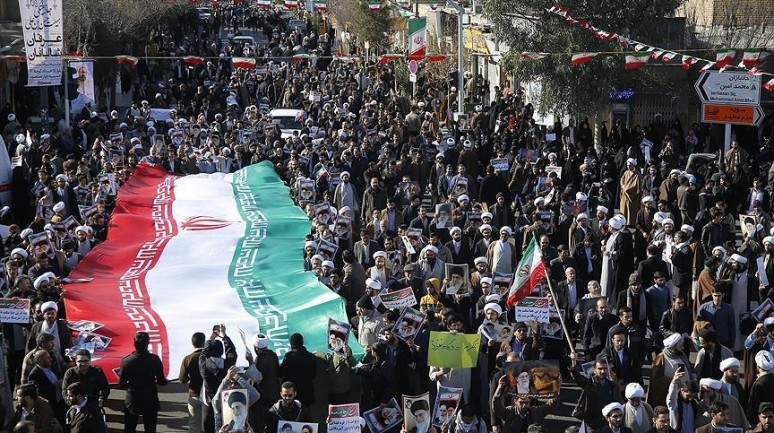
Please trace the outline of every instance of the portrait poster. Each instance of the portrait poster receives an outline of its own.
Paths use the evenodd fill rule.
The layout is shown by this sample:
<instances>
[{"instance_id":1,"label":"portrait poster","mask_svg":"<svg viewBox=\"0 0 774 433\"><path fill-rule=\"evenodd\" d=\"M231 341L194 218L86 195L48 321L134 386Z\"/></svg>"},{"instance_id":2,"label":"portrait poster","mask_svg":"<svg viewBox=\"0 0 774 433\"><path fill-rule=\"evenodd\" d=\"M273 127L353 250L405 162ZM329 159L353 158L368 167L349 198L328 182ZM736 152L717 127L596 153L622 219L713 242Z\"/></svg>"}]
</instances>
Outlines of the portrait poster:
<instances>
[{"instance_id":1,"label":"portrait poster","mask_svg":"<svg viewBox=\"0 0 774 433\"><path fill-rule=\"evenodd\" d=\"M277 433L317 433L318 429L318 424L310 422L300 422L280 420L277 425Z\"/></svg>"},{"instance_id":2,"label":"portrait poster","mask_svg":"<svg viewBox=\"0 0 774 433\"><path fill-rule=\"evenodd\" d=\"M348 341L352 326L348 323L329 318L328 323L328 339L327 348L333 352L343 352L348 344Z\"/></svg>"},{"instance_id":3,"label":"portrait poster","mask_svg":"<svg viewBox=\"0 0 774 433\"><path fill-rule=\"evenodd\" d=\"M770 298L766 298L756 309L752 311L752 315L759 323L763 323L765 319L774 315L774 303Z\"/></svg>"},{"instance_id":4,"label":"portrait poster","mask_svg":"<svg viewBox=\"0 0 774 433\"><path fill-rule=\"evenodd\" d=\"M549 319L547 323L544 322L539 324L539 332L541 337L551 339L563 339L564 337L563 329L561 325L560 316L564 314L564 309L557 312L555 308L551 308L549 312Z\"/></svg>"},{"instance_id":5,"label":"portrait poster","mask_svg":"<svg viewBox=\"0 0 774 433\"><path fill-rule=\"evenodd\" d=\"M463 264L445 263L445 275L448 280L449 278L449 283L446 288L446 294L453 295L460 293L460 292L465 293L469 281L469 269L467 264Z\"/></svg>"},{"instance_id":6,"label":"portrait poster","mask_svg":"<svg viewBox=\"0 0 774 433\"><path fill-rule=\"evenodd\" d=\"M77 95L71 102L71 111L76 113L86 108L90 107L96 102L95 90L94 67L94 62L90 60L69 61L69 66L75 70L74 76L68 77L71 83L75 83L77 87Z\"/></svg>"},{"instance_id":7,"label":"portrait poster","mask_svg":"<svg viewBox=\"0 0 774 433\"><path fill-rule=\"evenodd\" d=\"M553 398L559 395L561 383L561 376L558 361L543 360L541 361L523 361L507 363L502 367L505 373L509 394L515 397L546 398Z\"/></svg>"},{"instance_id":8,"label":"portrait poster","mask_svg":"<svg viewBox=\"0 0 774 433\"><path fill-rule=\"evenodd\" d=\"M507 158L494 158L490 160L490 165L492 165L496 172L508 172L509 170L509 162Z\"/></svg>"},{"instance_id":9,"label":"portrait poster","mask_svg":"<svg viewBox=\"0 0 774 433\"><path fill-rule=\"evenodd\" d=\"M508 324L495 323L485 319L480 328L480 333L490 341L499 342L507 341L511 339L513 335L513 327Z\"/></svg>"},{"instance_id":10,"label":"portrait poster","mask_svg":"<svg viewBox=\"0 0 774 433\"><path fill-rule=\"evenodd\" d=\"M447 426L454 420L455 414L462 397L463 389L461 388L454 388L442 386L439 386L433 410L433 425L439 427Z\"/></svg>"},{"instance_id":11,"label":"portrait poster","mask_svg":"<svg viewBox=\"0 0 774 433\"><path fill-rule=\"evenodd\" d=\"M452 207L451 203L439 203L441 204L436 204L435 211L436 228L440 229L447 228L451 228L453 224L452 211Z\"/></svg>"},{"instance_id":12,"label":"portrait poster","mask_svg":"<svg viewBox=\"0 0 774 433\"><path fill-rule=\"evenodd\" d=\"M427 315L411 307L405 307L395 324L392 332L399 338L403 340L413 339L418 333L422 326Z\"/></svg>"},{"instance_id":13,"label":"portrait poster","mask_svg":"<svg viewBox=\"0 0 774 433\"><path fill-rule=\"evenodd\" d=\"M315 199L316 185L314 179L304 178L299 178L297 185L297 195L299 204L304 203L313 202Z\"/></svg>"},{"instance_id":14,"label":"portrait poster","mask_svg":"<svg viewBox=\"0 0 774 433\"><path fill-rule=\"evenodd\" d=\"M403 405L404 421L403 425L406 433L427 433L431 426L431 415L429 401L429 393L425 393L417 396L402 395Z\"/></svg>"},{"instance_id":15,"label":"portrait poster","mask_svg":"<svg viewBox=\"0 0 774 433\"><path fill-rule=\"evenodd\" d=\"M748 236L753 233L755 233L757 224L756 219L754 215L740 214L739 216L740 226L743 236Z\"/></svg>"},{"instance_id":16,"label":"portrait poster","mask_svg":"<svg viewBox=\"0 0 774 433\"><path fill-rule=\"evenodd\" d=\"M224 431L230 433L246 433L249 427L247 422L249 402L248 398L249 396L246 389L230 389L222 392L222 411Z\"/></svg>"},{"instance_id":17,"label":"portrait poster","mask_svg":"<svg viewBox=\"0 0 774 433\"><path fill-rule=\"evenodd\" d=\"M400 406L394 397L385 407L378 406L363 413L363 416L369 429L373 433L382 433L401 423L403 421L403 417Z\"/></svg>"}]
</instances>

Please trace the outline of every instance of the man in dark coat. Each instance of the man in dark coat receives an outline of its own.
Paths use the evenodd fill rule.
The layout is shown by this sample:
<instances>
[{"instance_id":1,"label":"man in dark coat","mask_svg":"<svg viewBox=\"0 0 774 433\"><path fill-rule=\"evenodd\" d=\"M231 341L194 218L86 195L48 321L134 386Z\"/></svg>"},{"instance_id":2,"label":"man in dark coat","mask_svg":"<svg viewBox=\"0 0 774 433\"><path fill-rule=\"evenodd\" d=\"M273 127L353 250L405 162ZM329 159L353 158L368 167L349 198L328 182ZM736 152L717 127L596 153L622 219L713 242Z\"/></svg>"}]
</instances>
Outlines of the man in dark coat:
<instances>
[{"instance_id":1,"label":"man in dark coat","mask_svg":"<svg viewBox=\"0 0 774 433\"><path fill-rule=\"evenodd\" d=\"M148 333L140 331L134 337L135 351L122 360L119 376L119 387L126 390L124 414L124 433L135 433L140 416L143 416L144 431L150 433L156 433L157 420L158 412L160 408L157 385L166 385L167 383L162 362L158 356L147 351L151 339Z\"/></svg>"},{"instance_id":2,"label":"man in dark coat","mask_svg":"<svg viewBox=\"0 0 774 433\"><path fill-rule=\"evenodd\" d=\"M222 324L213 326L213 331L208 341L206 341L198 362L200 374L203 380L204 390L204 395L202 411L202 415L205 433L213 433L215 428L213 407L211 401L217 392L218 388L225 377L228 369L236 364L237 356L235 347L230 339L226 334L225 325ZM221 337L222 341L217 339L217 337ZM221 358L225 353L225 359Z\"/></svg>"},{"instance_id":3,"label":"man in dark coat","mask_svg":"<svg viewBox=\"0 0 774 433\"><path fill-rule=\"evenodd\" d=\"M303 403L307 407L311 406L315 401L315 397L313 381L316 376L316 357L305 348L303 336L299 333L295 333L290 336L291 349L285 356L280 367L280 375L284 381L291 381L296 385L297 399Z\"/></svg>"},{"instance_id":4,"label":"man in dark coat","mask_svg":"<svg viewBox=\"0 0 774 433\"><path fill-rule=\"evenodd\" d=\"M97 400L95 397L87 395L82 383L77 382L69 385L66 392L68 402L70 406L66 418L70 433L104 433L106 430L106 425Z\"/></svg>"},{"instance_id":5,"label":"man in dark coat","mask_svg":"<svg viewBox=\"0 0 774 433\"><path fill-rule=\"evenodd\" d=\"M758 376L754 383L750 386L749 391L748 403L746 408L747 412L747 420L753 420L757 419L759 405L765 402L774 403L774 393L770 390L774 389L774 356L768 351L762 350L756 354L755 359L758 371Z\"/></svg>"}]
</instances>

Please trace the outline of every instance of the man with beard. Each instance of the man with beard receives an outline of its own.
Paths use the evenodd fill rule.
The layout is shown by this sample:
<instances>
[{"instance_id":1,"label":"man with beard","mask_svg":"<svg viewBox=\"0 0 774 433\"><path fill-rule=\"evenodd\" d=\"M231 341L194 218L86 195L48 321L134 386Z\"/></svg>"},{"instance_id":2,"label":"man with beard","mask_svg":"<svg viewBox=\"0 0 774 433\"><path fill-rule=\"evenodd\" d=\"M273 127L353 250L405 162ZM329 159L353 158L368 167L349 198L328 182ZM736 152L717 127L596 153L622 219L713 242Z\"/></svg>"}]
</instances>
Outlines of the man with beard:
<instances>
[{"instance_id":1,"label":"man with beard","mask_svg":"<svg viewBox=\"0 0 774 433\"><path fill-rule=\"evenodd\" d=\"M55 179L55 185L52 191L53 199L53 203L63 203L64 207L62 214L64 218L71 215L80 220L80 215L78 205L78 199L77 195L71 186L69 186L67 176L63 174L58 174Z\"/></svg>"},{"instance_id":2,"label":"man with beard","mask_svg":"<svg viewBox=\"0 0 774 433\"><path fill-rule=\"evenodd\" d=\"M370 181L370 187L366 189L363 195L363 203L361 209L361 220L367 220L372 215L374 210L383 211L387 206L387 194L380 186L378 178L374 177Z\"/></svg>"},{"instance_id":3,"label":"man with beard","mask_svg":"<svg viewBox=\"0 0 774 433\"><path fill-rule=\"evenodd\" d=\"M377 312L371 297L365 295L356 303L356 312L358 317L357 332L358 343L365 347L371 346L377 342L378 335L381 331L383 322L381 315Z\"/></svg>"},{"instance_id":4,"label":"man with beard","mask_svg":"<svg viewBox=\"0 0 774 433\"><path fill-rule=\"evenodd\" d=\"M633 246L630 234L623 230L627 220L619 215L617 215L610 219L610 236L606 239L603 251L602 273L601 276L602 295L606 297L610 300L615 300L617 295L617 287L626 287L626 282L633 269Z\"/></svg>"},{"instance_id":5,"label":"man with beard","mask_svg":"<svg viewBox=\"0 0 774 433\"><path fill-rule=\"evenodd\" d=\"M714 401L709 409L709 412L711 419L709 423L700 427L696 428L695 433L712 433L716 428L737 427L737 426L729 422L728 412L729 408L728 405L720 401Z\"/></svg>"},{"instance_id":6,"label":"man with beard","mask_svg":"<svg viewBox=\"0 0 774 433\"><path fill-rule=\"evenodd\" d=\"M633 433L631 429L623 425L623 420L624 416L623 411L623 406L619 403L615 402L607 405L602 409L602 414L607 421L607 425L600 429L598 433Z\"/></svg>"},{"instance_id":7,"label":"man with beard","mask_svg":"<svg viewBox=\"0 0 774 433\"><path fill-rule=\"evenodd\" d=\"M699 309L698 318L710 322L717 333L720 344L727 347L734 347L734 343L738 328L735 328L735 313L733 307L724 301L724 295L717 283L713 288L712 297L712 301L703 304Z\"/></svg>"},{"instance_id":8,"label":"man with beard","mask_svg":"<svg viewBox=\"0 0 774 433\"><path fill-rule=\"evenodd\" d=\"M670 383L674 382L674 377L688 375L690 380L695 380L696 376L688 357L684 352L685 348L684 339L683 335L675 333L663 341L664 347L663 351L654 358L651 371L651 379L647 395L647 402L653 407L658 405L662 405L668 400L668 396L670 392ZM680 428L673 426L680 431Z\"/></svg>"},{"instance_id":9,"label":"man with beard","mask_svg":"<svg viewBox=\"0 0 774 433\"><path fill-rule=\"evenodd\" d=\"M757 410L762 402L774 403L774 393L771 392L774 387L774 358L769 351L762 350L755 355L755 360L758 372L758 376L754 383L750 386L747 407L747 419L757 419Z\"/></svg>"},{"instance_id":10,"label":"man with beard","mask_svg":"<svg viewBox=\"0 0 774 433\"><path fill-rule=\"evenodd\" d=\"M238 432L243 431L247 432L252 430L247 423L248 408L246 395L242 392L238 391L231 391L227 398L227 404L231 410L233 419L220 430L222 431L229 432L235 431Z\"/></svg>"},{"instance_id":11,"label":"man with beard","mask_svg":"<svg viewBox=\"0 0 774 433\"><path fill-rule=\"evenodd\" d=\"M647 433L677 433L677 431L670 426L670 415L669 410L664 406L658 406L653 409L653 428Z\"/></svg>"},{"instance_id":12,"label":"man with beard","mask_svg":"<svg viewBox=\"0 0 774 433\"><path fill-rule=\"evenodd\" d=\"M106 431L106 425L97 400L94 396L89 396L85 391L82 383L77 382L69 385L66 391L66 398L70 407L67 414L67 421L70 433L102 433Z\"/></svg>"},{"instance_id":13,"label":"man with beard","mask_svg":"<svg viewBox=\"0 0 774 433\"><path fill-rule=\"evenodd\" d=\"M444 279L445 267L445 263L441 260L437 258L438 248L432 245L428 245L423 248L420 258L415 264L419 272L419 275L426 281L433 277L439 280L439 281ZM421 258L423 254L425 258Z\"/></svg>"},{"instance_id":14,"label":"man with beard","mask_svg":"<svg viewBox=\"0 0 774 433\"><path fill-rule=\"evenodd\" d=\"M719 367L723 375L721 379L720 379L722 386L720 391L724 394L734 396L739 402L746 402L746 397L744 388L739 381L739 371L741 364L737 358L733 357L725 358L720 364Z\"/></svg>"},{"instance_id":15,"label":"man with beard","mask_svg":"<svg viewBox=\"0 0 774 433\"><path fill-rule=\"evenodd\" d=\"M741 404L732 396L721 393L722 383L717 380L703 377L700 381L700 400L706 407L710 407L716 402L721 402L728 406L726 413L727 420L736 425L746 428L750 427Z\"/></svg>"},{"instance_id":16,"label":"man with beard","mask_svg":"<svg viewBox=\"0 0 774 433\"><path fill-rule=\"evenodd\" d=\"M282 382L280 393L280 400L275 403L269 411L266 428L265 432L276 432L278 424L282 421L305 422L310 421L307 408L302 403L296 399L295 385L291 382Z\"/></svg>"},{"instance_id":17,"label":"man with beard","mask_svg":"<svg viewBox=\"0 0 774 433\"><path fill-rule=\"evenodd\" d=\"M502 376L499 380L491 402L496 416L503 421L502 433L519 433L526 432L527 427L535 423L542 425L546 416L554 410L560 403L560 398L553 398L543 405L532 407L532 399L525 396L521 396L516 398L514 405L510 406L505 406L503 399L507 385L507 376Z\"/></svg>"},{"instance_id":18,"label":"man with beard","mask_svg":"<svg viewBox=\"0 0 774 433\"><path fill-rule=\"evenodd\" d=\"M768 403L761 403L758 409L758 423L755 428L748 430L748 433L774 433L774 404L766 402Z\"/></svg>"},{"instance_id":19,"label":"man with beard","mask_svg":"<svg viewBox=\"0 0 774 433\"><path fill-rule=\"evenodd\" d=\"M490 243L487 252L486 258L492 272L507 273L512 273L517 263L517 258L518 254L514 246L509 242L509 238L512 234L512 229L507 226L503 226L500 230L500 236L499 240Z\"/></svg>"},{"instance_id":20,"label":"man with beard","mask_svg":"<svg viewBox=\"0 0 774 433\"><path fill-rule=\"evenodd\" d=\"M699 377L706 378L719 379L723 376L720 366L722 360L734 357L732 351L728 348L718 343L716 331L704 328L697 331L699 338L700 348L697 355L694 368Z\"/></svg>"},{"instance_id":21,"label":"man with beard","mask_svg":"<svg viewBox=\"0 0 774 433\"><path fill-rule=\"evenodd\" d=\"M334 194L333 205L340 209L346 206L348 207L356 214L358 213L360 200L355 186L350 183L350 173L344 170L340 175L341 182L336 187Z\"/></svg>"},{"instance_id":22,"label":"man with beard","mask_svg":"<svg viewBox=\"0 0 774 433\"><path fill-rule=\"evenodd\" d=\"M203 382L204 391L203 396L202 416L204 425L203 429L205 433L214 433L215 425L214 405L212 401L222 381L226 376L228 369L236 364L237 357L236 348L226 333L225 324L220 325L215 325L209 340L205 342L203 349L198 361L199 369ZM222 357L225 353L225 359Z\"/></svg>"},{"instance_id":23,"label":"man with beard","mask_svg":"<svg viewBox=\"0 0 774 433\"><path fill-rule=\"evenodd\" d=\"M37 340L37 335L44 333L50 334L54 336L54 350L59 354L59 358L65 359L65 350L72 347L72 338L67 323L64 319L57 319L58 311L58 306L56 302L49 301L41 304L39 308L43 315L43 321L38 322L32 326L27 343L27 350L34 350Z\"/></svg>"}]
</instances>

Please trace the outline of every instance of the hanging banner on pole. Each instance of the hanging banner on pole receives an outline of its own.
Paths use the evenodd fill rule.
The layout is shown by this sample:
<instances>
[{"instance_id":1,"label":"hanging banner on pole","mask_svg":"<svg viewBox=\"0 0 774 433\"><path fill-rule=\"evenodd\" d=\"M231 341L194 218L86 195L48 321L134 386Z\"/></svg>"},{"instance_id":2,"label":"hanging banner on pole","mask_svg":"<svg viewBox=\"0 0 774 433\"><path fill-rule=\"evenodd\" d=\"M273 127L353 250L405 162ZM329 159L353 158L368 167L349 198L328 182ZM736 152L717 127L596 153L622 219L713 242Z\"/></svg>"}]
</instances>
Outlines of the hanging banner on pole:
<instances>
[{"instance_id":1,"label":"hanging banner on pole","mask_svg":"<svg viewBox=\"0 0 774 433\"><path fill-rule=\"evenodd\" d=\"M80 112L83 108L92 106L95 102L94 69L94 63L90 60L69 61L69 67L76 71L67 79L72 83L77 84L77 97L71 101L71 112L76 113Z\"/></svg>"},{"instance_id":2,"label":"hanging banner on pole","mask_svg":"<svg viewBox=\"0 0 774 433\"><path fill-rule=\"evenodd\" d=\"M426 18L420 18L416 19L408 20L408 25L409 43L407 60L419 60L423 58L426 52L427 39L426 30Z\"/></svg>"},{"instance_id":3,"label":"hanging banner on pole","mask_svg":"<svg viewBox=\"0 0 774 433\"><path fill-rule=\"evenodd\" d=\"M19 0L19 5L24 38L25 51L27 59L28 75L27 86L34 87L61 85L62 81L63 26L62 13L63 15L62 1L54 0Z\"/></svg>"}]
</instances>

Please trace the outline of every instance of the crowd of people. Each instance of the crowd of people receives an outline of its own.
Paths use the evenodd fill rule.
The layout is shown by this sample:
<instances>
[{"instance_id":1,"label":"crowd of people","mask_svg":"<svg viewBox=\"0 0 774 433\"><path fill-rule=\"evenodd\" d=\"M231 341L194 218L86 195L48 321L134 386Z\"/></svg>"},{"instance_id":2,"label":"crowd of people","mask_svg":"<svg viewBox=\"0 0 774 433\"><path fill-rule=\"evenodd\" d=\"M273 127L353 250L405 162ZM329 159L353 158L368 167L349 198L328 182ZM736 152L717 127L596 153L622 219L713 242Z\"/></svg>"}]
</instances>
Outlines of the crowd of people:
<instances>
[{"instance_id":1,"label":"crowd of people","mask_svg":"<svg viewBox=\"0 0 774 433\"><path fill-rule=\"evenodd\" d=\"M344 300L354 337L367 354L357 361L344 343L327 352L309 353L301 333L290 336L291 351L280 360L264 334L255 335L242 368L224 323L192 336L193 350L180 367L180 381L188 384L189 432L280 432L291 422L326 423L311 416L312 405L359 403L362 412L429 391L431 406L440 387L462 389L460 405L444 409L446 422L415 433L531 433L546 432L546 418L562 401L561 394L544 401L523 392L506 367L527 361L555 361L565 381L576 382L583 391L571 414L586 432L685 433L735 426L756 433L774 433L774 356L774 237L769 165L774 156L774 118L767 118L756 134L740 135L724 153L707 125L684 126L657 114L648 125L630 127L623 121L594 130L587 119L540 127L521 90L506 83L490 93L468 91L488 87L477 77L465 76L471 111L455 117L458 90L453 81L419 80L414 96L396 93L396 64L334 56L334 31L320 35L309 17L304 28L292 28L278 10L222 4L210 20L186 19L152 35L152 51L163 56L200 55L210 60L193 66L180 60L146 61L122 72L136 99L129 109L104 116L89 108L41 133L6 107L0 127L11 157L20 157L13 169L11 219L0 286L6 298L30 299L31 323L3 325L8 381L14 391L15 412L2 414L6 432L105 432L102 404L111 392L103 370L90 364L89 350L69 351L74 343L62 306L63 280L84 255L105 239L116 194L138 163L158 164L179 175L233 171L269 160L310 220L310 234L302 241L305 269ZM137 333L134 352L123 361L119 386L126 389L124 430L133 433L141 417L147 432L156 432L159 403L156 386L167 384L160 359L148 351L148 334ZM547 298L558 308L547 325L516 320L518 308L507 301L524 250L534 244L540 250L547 274L532 290L532 296ZM427 364L431 331L481 335L476 368L441 368ZM418 331L394 331L402 312L384 307L381 295L411 287L416 308L424 317ZM299 108L299 129L285 135L264 107ZM267 44L253 47L237 46L218 37L224 30L238 35L241 26L264 34ZM229 57L246 52L266 61L264 68L234 69ZM325 383L327 400L317 402L314 384ZM168 120L153 119L153 109L167 110ZM506 339L491 338L494 328L507 333Z\"/></svg>"}]
</instances>

